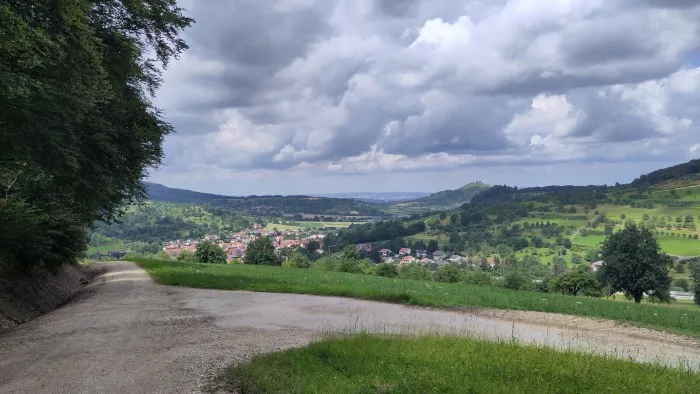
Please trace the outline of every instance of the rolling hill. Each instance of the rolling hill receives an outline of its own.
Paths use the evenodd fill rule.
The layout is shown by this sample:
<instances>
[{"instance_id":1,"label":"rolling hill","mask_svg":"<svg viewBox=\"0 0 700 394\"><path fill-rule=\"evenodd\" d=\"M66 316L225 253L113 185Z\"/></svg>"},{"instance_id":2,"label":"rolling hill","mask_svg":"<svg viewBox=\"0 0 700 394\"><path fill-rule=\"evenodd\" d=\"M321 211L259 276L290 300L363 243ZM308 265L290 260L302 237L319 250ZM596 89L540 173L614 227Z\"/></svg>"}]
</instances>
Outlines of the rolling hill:
<instances>
[{"instance_id":1,"label":"rolling hill","mask_svg":"<svg viewBox=\"0 0 700 394\"><path fill-rule=\"evenodd\" d=\"M446 190L413 200L402 202L395 204L391 207L393 211L412 213L418 213L431 210L447 210L456 208L471 201L477 195L491 188L491 186L480 182L472 182L460 188L452 190Z\"/></svg>"},{"instance_id":2,"label":"rolling hill","mask_svg":"<svg viewBox=\"0 0 700 394\"><path fill-rule=\"evenodd\" d=\"M146 183L149 200L176 203L204 204L228 208L255 215L270 216L276 217L305 214L310 215L341 216L384 216L381 206L354 199L340 198L329 198L306 196L284 196L280 195L235 197L196 192L188 190L172 188L153 183Z\"/></svg>"}]
</instances>

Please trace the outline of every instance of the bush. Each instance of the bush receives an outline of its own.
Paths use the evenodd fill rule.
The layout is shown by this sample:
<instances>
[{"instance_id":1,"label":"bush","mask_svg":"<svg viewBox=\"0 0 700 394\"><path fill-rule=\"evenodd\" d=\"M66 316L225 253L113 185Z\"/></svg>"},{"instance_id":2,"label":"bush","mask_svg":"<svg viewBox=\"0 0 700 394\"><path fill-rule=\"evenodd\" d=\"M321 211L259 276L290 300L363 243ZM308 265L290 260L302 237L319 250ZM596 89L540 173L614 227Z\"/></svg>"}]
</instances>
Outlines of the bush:
<instances>
[{"instance_id":1,"label":"bush","mask_svg":"<svg viewBox=\"0 0 700 394\"><path fill-rule=\"evenodd\" d=\"M307 256L301 253L295 252L289 259L282 264L283 267L294 268L311 268L311 262Z\"/></svg>"},{"instance_id":2,"label":"bush","mask_svg":"<svg viewBox=\"0 0 700 394\"><path fill-rule=\"evenodd\" d=\"M448 264L440 267L435 275L435 279L438 281L448 283L455 283L460 281L461 275L461 270L458 265L454 264Z\"/></svg>"},{"instance_id":3,"label":"bush","mask_svg":"<svg viewBox=\"0 0 700 394\"><path fill-rule=\"evenodd\" d=\"M189 251L184 251L177 255L176 260L182 262L197 262L197 259L194 253Z\"/></svg>"},{"instance_id":4,"label":"bush","mask_svg":"<svg viewBox=\"0 0 700 394\"><path fill-rule=\"evenodd\" d=\"M432 272L420 263L414 263L410 263L402 267L399 271L399 276L403 279L426 280L432 280Z\"/></svg>"},{"instance_id":5,"label":"bush","mask_svg":"<svg viewBox=\"0 0 700 394\"><path fill-rule=\"evenodd\" d=\"M381 263L382 264L377 264L376 269L376 275L379 276L393 278L397 277L399 274L397 266L393 264Z\"/></svg>"},{"instance_id":6,"label":"bush","mask_svg":"<svg viewBox=\"0 0 700 394\"><path fill-rule=\"evenodd\" d=\"M523 290L531 288L532 284L531 280L522 273L518 271L512 271L505 276L504 283L504 287L511 289L518 290Z\"/></svg>"},{"instance_id":7,"label":"bush","mask_svg":"<svg viewBox=\"0 0 700 394\"><path fill-rule=\"evenodd\" d=\"M211 264L226 264L227 258L225 251L217 245L210 241L203 241L198 244L195 252L194 256L197 262Z\"/></svg>"},{"instance_id":8,"label":"bush","mask_svg":"<svg viewBox=\"0 0 700 394\"><path fill-rule=\"evenodd\" d=\"M469 284L480 285L491 285L491 275L487 272L480 270L476 271L465 271L462 276L462 281Z\"/></svg>"},{"instance_id":9,"label":"bush","mask_svg":"<svg viewBox=\"0 0 700 394\"><path fill-rule=\"evenodd\" d=\"M677 287L681 289L685 292L688 292L691 288L689 281L686 279L680 278L682 279L676 279L673 284Z\"/></svg>"}]
</instances>

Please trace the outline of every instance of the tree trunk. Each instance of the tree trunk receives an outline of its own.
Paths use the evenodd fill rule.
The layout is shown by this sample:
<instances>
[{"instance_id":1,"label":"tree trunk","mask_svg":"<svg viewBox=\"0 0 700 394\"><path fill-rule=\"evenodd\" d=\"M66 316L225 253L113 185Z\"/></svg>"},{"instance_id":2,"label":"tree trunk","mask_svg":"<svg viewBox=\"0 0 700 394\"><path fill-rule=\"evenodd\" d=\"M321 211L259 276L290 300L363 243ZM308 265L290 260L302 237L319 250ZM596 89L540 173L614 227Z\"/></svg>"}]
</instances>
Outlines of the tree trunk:
<instances>
[{"instance_id":1,"label":"tree trunk","mask_svg":"<svg viewBox=\"0 0 700 394\"><path fill-rule=\"evenodd\" d=\"M633 295L635 302L636 303L638 304L642 302L641 301L643 297L643 292L635 292L631 295Z\"/></svg>"}]
</instances>

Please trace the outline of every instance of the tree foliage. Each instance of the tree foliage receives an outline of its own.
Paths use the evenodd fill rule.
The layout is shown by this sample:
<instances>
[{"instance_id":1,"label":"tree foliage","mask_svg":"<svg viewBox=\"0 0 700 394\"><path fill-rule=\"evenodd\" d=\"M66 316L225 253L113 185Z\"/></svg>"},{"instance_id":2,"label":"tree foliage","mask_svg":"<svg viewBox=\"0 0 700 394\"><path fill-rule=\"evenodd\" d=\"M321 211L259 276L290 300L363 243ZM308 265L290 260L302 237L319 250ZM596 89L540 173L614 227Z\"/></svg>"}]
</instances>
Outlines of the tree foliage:
<instances>
[{"instance_id":1,"label":"tree foliage","mask_svg":"<svg viewBox=\"0 0 700 394\"><path fill-rule=\"evenodd\" d=\"M669 271L672 265L672 259L661 251L659 243L649 229L628 223L624 229L609 236L604 242L601 249L603 264L599 272L599 277L602 283L610 287L613 292L623 291L638 303L642 300L645 293L660 300L668 301L671 282Z\"/></svg>"},{"instance_id":2,"label":"tree foliage","mask_svg":"<svg viewBox=\"0 0 700 394\"><path fill-rule=\"evenodd\" d=\"M575 296L585 289L595 289L598 284L595 274L589 270L578 268L570 272L564 274L555 279L554 286L556 290L566 294Z\"/></svg>"},{"instance_id":3,"label":"tree foliage","mask_svg":"<svg viewBox=\"0 0 700 394\"><path fill-rule=\"evenodd\" d=\"M178 37L179 32L194 22L184 16L174 0L82 0L64 1L42 0L6 0L0 3L0 147L0 215L3 219L0 230L0 267L18 268L39 265L52 266L75 260L86 248L86 228L97 220L115 220L125 203L141 200L146 195L142 180L148 168L159 165L162 157L161 141L172 129L148 98L160 85L160 70L187 48L185 42Z\"/></svg>"},{"instance_id":4,"label":"tree foliage","mask_svg":"<svg viewBox=\"0 0 700 394\"><path fill-rule=\"evenodd\" d=\"M694 300L696 304L700 306L700 262L696 262L691 265L691 277L694 282L693 290L694 294Z\"/></svg>"},{"instance_id":5,"label":"tree foliage","mask_svg":"<svg viewBox=\"0 0 700 394\"><path fill-rule=\"evenodd\" d=\"M282 265L276 254L272 241L269 237L263 237L250 242L248 245L244 259L244 264L261 265Z\"/></svg>"},{"instance_id":6,"label":"tree foliage","mask_svg":"<svg viewBox=\"0 0 700 394\"><path fill-rule=\"evenodd\" d=\"M196 250L194 254L197 261L201 263L212 264L227 264L227 257L225 251L220 247L214 243L210 241L202 241L197 245Z\"/></svg>"}]
</instances>

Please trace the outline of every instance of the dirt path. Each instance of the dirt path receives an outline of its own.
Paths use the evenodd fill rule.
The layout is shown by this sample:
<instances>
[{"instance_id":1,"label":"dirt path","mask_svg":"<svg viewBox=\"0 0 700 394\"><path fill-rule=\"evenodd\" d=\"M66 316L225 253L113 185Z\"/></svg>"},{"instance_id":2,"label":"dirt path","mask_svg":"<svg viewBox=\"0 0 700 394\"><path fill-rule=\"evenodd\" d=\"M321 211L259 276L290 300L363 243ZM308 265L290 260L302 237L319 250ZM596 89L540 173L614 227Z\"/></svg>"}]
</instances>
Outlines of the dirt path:
<instances>
[{"instance_id":1,"label":"dirt path","mask_svg":"<svg viewBox=\"0 0 700 394\"><path fill-rule=\"evenodd\" d=\"M482 310L459 313L332 297L205 290L162 286L154 284L143 270L130 263L108 263L108 273L86 287L72 303L7 333L0 338L0 392L34 393L111 392L197 392L210 376L227 363L246 360L255 354L304 345L331 333L365 331L409 334L431 332L517 340L563 348L581 349L641 360L656 360L670 364L686 363L700 370L700 343L693 339L641 329L620 328L612 323L552 314Z\"/></svg>"}]
</instances>

